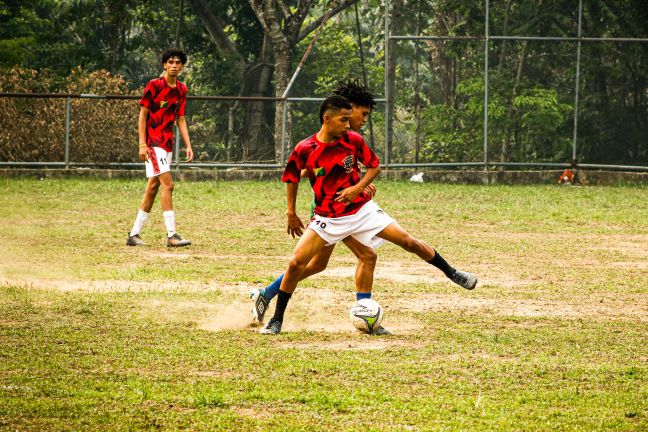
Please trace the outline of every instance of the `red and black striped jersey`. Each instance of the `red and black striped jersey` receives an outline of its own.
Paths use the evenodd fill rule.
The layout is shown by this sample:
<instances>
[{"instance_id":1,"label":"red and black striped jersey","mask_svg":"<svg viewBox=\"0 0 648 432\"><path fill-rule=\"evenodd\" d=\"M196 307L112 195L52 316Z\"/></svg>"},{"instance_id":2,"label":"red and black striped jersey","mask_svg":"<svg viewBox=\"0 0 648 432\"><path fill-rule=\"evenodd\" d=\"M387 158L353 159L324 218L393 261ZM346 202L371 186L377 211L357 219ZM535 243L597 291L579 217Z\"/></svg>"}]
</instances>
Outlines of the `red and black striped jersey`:
<instances>
[{"instance_id":1,"label":"red and black striped jersey","mask_svg":"<svg viewBox=\"0 0 648 432\"><path fill-rule=\"evenodd\" d=\"M144 91L144 95L138 104L149 109L146 128L147 144L150 147L160 147L171 153L173 146L174 140L173 133L173 126L174 122L177 118L185 115L185 111L187 91L187 86L178 80L175 87L170 87L163 76L149 81Z\"/></svg>"},{"instance_id":2,"label":"red and black striped jersey","mask_svg":"<svg viewBox=\"0 0 648 432\"><path fill-rule=\"evenodd\" d=\"M374 168L379 166L379 160L375 153L370 149L358 133L352 131L348 131L333 143L323 143L317 140L316 134L298 143L290 156L281 181L288 183L294 183L299 182L301 170L306 169L314 192L315 206L314 213L321 216L334 218L354 214L367 202L372 198L362 191L351 203L336 202L335 199L342 190L360 182L359 162L368 168Z\"/></svg>"}]
</instances>

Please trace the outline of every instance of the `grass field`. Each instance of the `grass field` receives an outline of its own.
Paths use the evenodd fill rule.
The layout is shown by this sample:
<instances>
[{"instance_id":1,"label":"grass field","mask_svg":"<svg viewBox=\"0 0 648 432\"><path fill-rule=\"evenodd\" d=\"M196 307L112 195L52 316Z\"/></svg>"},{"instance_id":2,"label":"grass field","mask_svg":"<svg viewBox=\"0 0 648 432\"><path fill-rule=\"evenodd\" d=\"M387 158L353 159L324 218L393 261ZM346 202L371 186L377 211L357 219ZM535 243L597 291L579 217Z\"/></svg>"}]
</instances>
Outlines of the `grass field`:
<instances>
[{"instance_id":1,"label":"grass field","mask_svg":"<svg viewBox=\"0 0 648 432\"><path fill-rule=\"evenodd\" d=\"M278 430L393 431L424 430L509 431L648 431L648 188L642 187L472 186L379 181L377 202L409 231L437 247L452 264L480 275L479 287L470 293L449 283L438 270L390 244L379 249L374 296L386 309L385 324L395 335L377 338L354 332L347 316L354 297L354 258L342 245L335 251L328 270L300 285L288 308L283 334L273 337L258 335L250 323L246 292L265 285L282 272L296 241L285 234L283 186L278 182L177 182L175 196L178 231L195 243L187 249L168 250L158 202L142 235L149 246L129 249L123 245L143 191L144 181L0 179L3 242L0 248L0 430L40 431L47 430ZM305 216L310 197L305 183L298 198Z\"/></svg>"}]
</instances>

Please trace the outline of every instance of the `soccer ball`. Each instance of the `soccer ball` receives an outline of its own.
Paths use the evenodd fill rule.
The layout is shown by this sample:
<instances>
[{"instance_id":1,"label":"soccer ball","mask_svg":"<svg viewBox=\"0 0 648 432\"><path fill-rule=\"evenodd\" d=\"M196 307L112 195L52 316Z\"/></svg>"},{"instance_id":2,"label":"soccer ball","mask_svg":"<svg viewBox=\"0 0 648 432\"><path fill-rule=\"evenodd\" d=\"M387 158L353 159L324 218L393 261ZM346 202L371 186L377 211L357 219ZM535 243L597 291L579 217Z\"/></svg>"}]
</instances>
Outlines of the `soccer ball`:
<instances>
[{"instance_id":1,"label":"soccer ball","mask_svg":"<svg viewBox=\"0 0 648 432\"><path fill-rule=\"evenodd\" d=\"M361 299L354 304L350 311L350 318L355 328L365 333L372 333L375 329L379 327L382 321L384 313L383 309L374 299Z\"/></svg>"}]
</instances>

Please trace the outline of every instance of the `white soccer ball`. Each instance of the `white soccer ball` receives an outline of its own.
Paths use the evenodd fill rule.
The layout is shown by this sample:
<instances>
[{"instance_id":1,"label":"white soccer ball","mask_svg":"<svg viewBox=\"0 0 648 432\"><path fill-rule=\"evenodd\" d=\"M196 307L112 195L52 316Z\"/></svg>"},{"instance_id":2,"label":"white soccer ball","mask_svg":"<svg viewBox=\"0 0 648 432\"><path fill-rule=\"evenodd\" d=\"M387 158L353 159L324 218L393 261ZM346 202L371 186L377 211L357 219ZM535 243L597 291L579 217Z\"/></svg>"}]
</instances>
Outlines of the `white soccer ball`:
<instances>
[{"instance_id":1,"label":"white soccer ball","mask_svg":"<svg viewBox=\"0 0 648 432\"><path fill-rule=\"evenodd\" d=\"M366 333L372 333L375 329L379 327L382 321L384 313L383 308L378 303L378 302L372 299L361 299L354 304L350 311L350 318L354 326L359 330Z\"/></svg>"}]
</instances>

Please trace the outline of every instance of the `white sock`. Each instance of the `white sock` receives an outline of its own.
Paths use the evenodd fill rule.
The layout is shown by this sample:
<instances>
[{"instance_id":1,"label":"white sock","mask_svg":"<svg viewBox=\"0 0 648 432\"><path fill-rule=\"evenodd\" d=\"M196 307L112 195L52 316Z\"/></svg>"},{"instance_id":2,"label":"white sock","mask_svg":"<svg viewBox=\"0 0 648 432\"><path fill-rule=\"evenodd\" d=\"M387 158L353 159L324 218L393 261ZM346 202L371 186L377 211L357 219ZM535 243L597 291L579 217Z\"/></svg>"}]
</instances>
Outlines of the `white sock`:
<instances>
[{"instance_id":1,"label":"white sock","mask_svg":"<svg viewBox=\"0 0 648 432\"><path fill-rule=\"evenodd\" d=\"M168 237L169 237L173 236L176 232L174 213L173 209L168 211L164 211L163 214L165 222L166 227L168 232Z\"/></svg>"},{"instance_id":2,"label":"white sock","mask_svg":"<svg viewBox=\"0 0 648 432\"><path fill-rule=\"evenodd\" d=\"M129 236L133 236L139 234L147 221L149 216L149 213L142 211L144 210L139 209L138 213L131 231L130 230Z\"/></svg>"}]
</instances>

